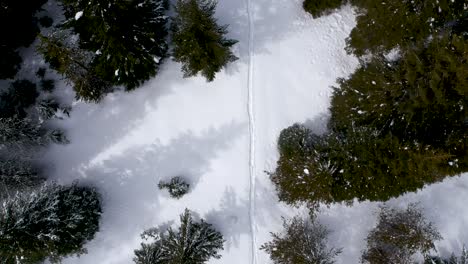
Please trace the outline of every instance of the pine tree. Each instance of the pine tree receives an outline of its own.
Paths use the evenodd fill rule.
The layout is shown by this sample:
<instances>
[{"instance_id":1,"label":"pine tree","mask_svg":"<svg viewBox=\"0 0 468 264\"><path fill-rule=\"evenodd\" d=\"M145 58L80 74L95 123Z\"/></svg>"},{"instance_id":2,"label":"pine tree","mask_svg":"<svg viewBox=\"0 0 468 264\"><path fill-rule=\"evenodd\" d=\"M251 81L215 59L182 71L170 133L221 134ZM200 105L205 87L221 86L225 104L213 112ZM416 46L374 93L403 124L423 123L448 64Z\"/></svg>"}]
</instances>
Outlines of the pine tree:
<instances>
[{"instance_id":1,"label":"pine tree","mask_svg":"<svg viewBox=\"0 0 468 264\"><path fill-rule=\"evenodd\" d=\"M329 13L334 9L338 8L346 2L343 0L305 0L303 3L303 7L305 11L309 12L314 18L316 18L320 17Z\"/></svg>"},{"instance_id":2,"label":"pine tree","mask_svg":"<svg viewBox=\"0 0 468 264\"><path fill-rule=\"evenodd\" d=\"M60 0L64 5L68 19L65 23L65 27L70 28L79 35L80 47L97 55L91 61L97 75L115 85L123 85L128 89L132 89L138 86L143 82L156 75L160 65L166 56L167 48L166 38L167 34L166 24L167 20L166 12L167 0L137 0L127 1L107 0L103 1L99 0L80 0L76 1L66 0Z\"/></svg>"},{"instance_id":3,"label":"pine tree","mask_svg":"<svg viewBox=\"0 0 468 264\"><path fill-rule=\"evenodd\" d=\"M440 235L431 222L426 220L420 208L414 204L410 204L406 210L390 208L386 206L381 206L377 226L370 232L367 238L367 247L362 256L363 263L376 264L385 264L389 263L398 264L403 264L412 263L411 259L414 254L419 252L426 256L434 247L434 241L442 239Z\"/></svg>"},{"instance_id":4,"label":"pine tree","mask_svg":"<svg viewBox=\"0 0 468 264\"><path fill-rule=\"evenodd\" d=\"M67 32L58 32L50 34L46 37L40 36L41 41L39 45L38 50L44 57L51 67L56 70L59 74L63 75L69 84L72 85L76 93L76 98L91 102L98 102L102 99L104 95L111 91L111 83L99 76L91 63L94 57L93 54L77 47L76 44L66 40L70 37Z\"/></svg>"},{"instance_id":5,"label":"pine tree","mask_svg":"<svg viewBox=\"0 0 468 264\"><path fill-rule=\"evenodd\" d=\"M446 25L462 17L466 9L466 0L393 0L385 1L363 0L351 0L351 2L359 7L357 13L357 25L352 31L347 41L348 51L360 56L370 53L374 54L387 52L395 48L403 48L411 46L413 43L426 40L431 36L434 38L446 30Z\"/></svg>"},{"instance_id":6,"label":"pine tree","mask_svg":"<svg viewBox=\"0 0 468 264\"><path fill-rule=\"evenodd\" d=\"M287 264L291 263L304 264L331 264L335 263L334 258L341 253L341 249L327 248L327 238L330 232L326 227L317 222L317 218L305 219L297 216L287 221L285 219L283 223L284 231L282 234L278 233L272 233L273 240L262 245L261 249L266 251L270 256L271 260L276 264Z\"/></svg>"},{"instance_id":7,"label":"pine tree","mask_svg":"<svg viewBox=\"0 0 468 264\"><path fill-rule=\"evenodd\" d=\"M280 155L276 170L269 176L275 185L280 200L292 205L298 205L304 203L312 207L320 202L325 203L359 200L384 201L410 191L415 191L421 188L426 184L442 180L445 176L445 171L440 170L452 156L445 153L413 143L403 143L397 138L389 134L381 136L376 130L364 127L358 127L345 133L330 132L320 136L314 135L312 131L297 124L282 131L278 143Z\"/></svg>"},{"instance_id":8,"label":"pine tree","mask_svg":"<svg viewBox=\"0 0 468 264\"><path fill-rule=\"evenodd\" d=\"M468 264L468 252L464 244L462 251L462 253L460 257L460 263L458 264Z\"/></svg>"},{"instance_id":9,"label":"pine tree","mask_svg":"<svg viewBox=\"0 0 468 264\"><path fill-rule=\"evenodd\" d=\"M93 238L98 229L101 209L99 196L94 189L72 185L67 187L54 184L47 184L38 190L30 193L18 193L14 196L7 199L0 206L0 258L7 263L19 263L16 261L21 259L21 263L37 263L48 259L55 262L66 256L85 252L84 244Z\"/></svg>"},{"instance_id":10,"label":"pine tree","mask_svg":"<svg viewBox=\"0 0 468 264\"><path fill-rule=\"evenodd\" d=\"M0 3L0 32L1 37L0 40L0 79L6 79L13 78L20 68L22 60L18 52L18 48L23 47L28 47L34 40L39 30L37 17L35 17L36 12L40 10L41 7L47 0L27 1L3 0Z\"/></svg>"},{"instance_id":11,"label":"pine tree","mask_svg":"<svg viewBox=\"0 0 468 264\"><path fill-rule=\"evenodd\" d=\"M10 84L7 90L0 93L0 118L7 118L16 116L23 119L26 115L26 109L31 106L36 102L36 99L39 95L35 84L27 80L16 80Z\"/></svg>"},{"instance_id":12,"label":"pine tree","mask_svg":"<svg viewBox=\"0 0 468 264\"><path fill-rule=\"evenodd\" d=\"M202 264L206 262L211 258L219 259L221 257L217 252L223 249L223 245L224 241L221 233L215 230L212 225L207 223L202 219L198 222L193 220L190 212L187 208L180 218L181 225L177 231L170 228L166 231L162 231L158 229L151 229L146 231L142 234L142 238L149 240L153 240L151 244L141 243L141 249L135 250L135 256L134 261L138 264L163 264L167 263L180 264Z\"/></svg>"},{"instance_id":13,"label":"pine tree","mask_svg":"<svg viewBox=\"0 0 468 264\"><path fill-rule=\"evenodd\" d=\"M184 77L196 76L199 72L209 81L213 81L217 72L219 72L227 63L235 61L237 59L229 49L238 41L224 38L227 33L227 26L219 26L214 16L217 2L210 0L178 0L175 7L176 15L172 24L172 40L174 45L173 54L175 61L182 63L182 69L184 73Z\"/></svg>"},{"instance_id":14,"label":"pine tree","mask_svg":"<svg viewBox=\"0 0 468 264\"><path fill-rule=\"evenodd\" d=\"M1 200L9 196L14 195L18 191L29 190L42 184L46 179L40 174L37 171L30 162L16 158L12 158L6 159L2 157L0 159L0 200Z\"/></svg>"},{"instance_id":15,"label":"pine tree","mask_svg":"<svg viewBox=\"0 0 468 264\"><path fill-rule=\"evenodd\" d=\"M468 147L467 121L468 115L468 100L466 95L468 91L468 42L461 37L455 35L451 36L445 35L428 42L421 43L412 48L401 52L401 56L397 61L390 62L381 57L376 57L356 71L349 80L341 80L339 88L335 88L332 99L330 127L336 131L347 131L360 126L369 126L374 128L384 135L390 133L405 143L414 142L424 145L428 145L452 155L452 160L458 159L457 163L452 166L445 166L449 174L468 170Z\"/></svg>"},{"instance_id":16,"label":"pine tree","mask_svg":"<svg viewBox=\"0 0 468 264\"><path fill-rule=\"evenodd\" d=\"M18 52L14 49L4 46L0 45L0 55L2 58L2 60L0 60L0 79L6 79L13 78L19 70L22 62L22 59Z\"/></svg>"},{"instance_id":17,"label":"pine tree","mask_svg":"<svg viewBox=\"0 0 468 264\"><path fill-rule=\"evenodd\" d=\"M324 138L320 136L314 135L312 131L300 124L296 124L283 130L280 134L278 142L278 148L280 155L275 172L271 173L270 177L276 188L280 201L293 205L300 203L306 203L312 206L318 202L332 202L333 198L331 194L331 189L333 181L332 175L337 168L335 162L327 158L326 153L329 148Z\"/></svg>"}]
</instances>

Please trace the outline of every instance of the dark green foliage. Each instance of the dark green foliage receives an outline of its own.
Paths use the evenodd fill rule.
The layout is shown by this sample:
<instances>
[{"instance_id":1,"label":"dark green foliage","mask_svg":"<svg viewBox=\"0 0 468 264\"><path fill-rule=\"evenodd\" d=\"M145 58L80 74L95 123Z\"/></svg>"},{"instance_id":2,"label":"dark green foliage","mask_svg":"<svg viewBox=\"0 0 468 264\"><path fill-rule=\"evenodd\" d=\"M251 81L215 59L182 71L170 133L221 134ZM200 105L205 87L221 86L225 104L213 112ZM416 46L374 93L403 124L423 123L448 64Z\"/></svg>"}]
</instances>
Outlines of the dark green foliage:
<instances>
[{"instance_id":1,"label":"dark green foliage","mask_svg":"<svg viewBox=\"0 0 468 264\"><path fill-rule=\"evenodd\" d=\"M16 73L19 69L22 61L18 53L18 48L22 47L26 47L30 45L36 37L39 30L37 18L35 18L35 14L46 1L47 0L28 1L2 0L0 4L0 33L1 38L0 39L0 79L13 78Z\"/></svg>"},{"instance_id":2,"label":"dark green foliage","mask_svg":"<svg viewBox=\"0 0 468 264\"><path fill-rule=\"evenodd\" d=\"M369 52L376 53L387 52L394 48L411 46L413 43L426 40L430 36L435 37L445 30L445 25L462 17L465 9L466 0L390 0L386 1L364 0L353 0L352 2L358 6L357 26L352 31L348 40L348 51L352 52L358 56L361 56Z\"/></svg>"},{"instance_id":3,"label":"dark green foliage","mask_svg":"<svg viewBox=\"0 0 468 264\"><path fill-rule=\"evenodd\" d=\"M19 56L18 52L13 49L3 46L0 45L0 55L2 59L0 61L0 79L9 79L14 77L19 70L22 62L22 58Z\"/></svg>"},{"instance_id":4,"label":"dark green foliage","mask_svg":"<svg viewBox=\"0 0 468 264\"><path fill-rule=\"evenodd\" d=\"M308 12L315 18L325 15L329 13L334 9L338 8L346 2L347 1L341 0L306 0L303 2L303 6L304 10Z\"/></svg>"},{"instance_id":5,"label":"dark green foliage","mask_svg":"<svg viewBox=\"0 0 468 264\"><path fill-rule=\"evenodd\" d=\"M165 15L167 5L166 0L140 0L126 1L108 0L104 1L98 0L80 0L76 1L66 0L61 0L64 6L68 20L64 26L70 28L79 35L80 47L95 54L91 64L97 76L115 85L123 85L128 89L132 89L138 86L144 81L156 75L160 64L166 55L167 49L166 37L167 33L166 25L167 19ZM82 16L75 20L75 14L82 11Z\"/></svg>"},{"instance_id":6,"label":"dark green foliage","mask_svg":"<svg viewBox=\"0 0 468 264\"><path fill-rule=\"evenodd\" d=\"M261 249L266 251L270 256L271 260L276 264L331 264L335 263L334 258L341 253L341 249L327 248L327 238L330 232L326 227L317 222L317 219L304 219L297 216L287 221L284 220L283 225L284 229L283 233L272 233L273 240L262 245Z\"/></svg>"},{"instance_id":7,"label":"dark green foliage","mask_svg":"<svg viewBox=\"0 0 468 264\"><path fill-rule=\"evenodd\" d=\"M67 35L55 34L51 34L46 37L40 36L41 41L38 50L41 53L52 68L65 77L69 84L73 85L77 98L92 102L97 102L101 100L104 95L111 91L111 83L100 77L91 64L93 56L93 54L77 47L66 41Z\"/></svg>"},{"instance_id":8,"label":"dark green foliage","mask_svg":"<svg viewBox=\"0 0 468 264\"><path fill-rule=\"evenodd\" d=\"M152 229L146 231L142 234L142 238L153 241L148 244L143 242L141 249L135 250L135 256L134 261L138 264L202 264L206 262L211 258L219 259L221 257L217 252L223 249L224 240L220 232L216 231L213 227L202 219L198 222L193 220L190 212L187 208L180 218L181 224L178 230L169 229L165 231L164 230Z\"/></svg>"},{"instance_id":9,"label":"dark green foliage","mask_svg":"<svg viewBox=\"0 0 468 264\"><path fill-rule=\"evenodd\" d=\"M9 117L17 116L23 119L26 115L26 108L34 104L39 94L36 89L36 85L28 80L17 80L10 84L10 86L7 90L0 94L0 117L4 118Z\"/></svg>"},{"instance_id":10,"label":"dark green foliage","mask_svg":"<svg viewBox=\"0 0 468 264\"><path fill-rule=\"evenodd\" d=\"M227 26L219 26L214 16L216 5L216 1L206 0L178 0L175 7L176 15L172 24L172 39L174 46L173 54L175 61L182 62L182 68L185 77L196 76L199 72L209 81L213 81L217 72L219 72L227 63L235 61L237 59L229 49L237 42L236 40L226 39L224 35L227 34Z\"/></svg>"},{"instance_id":11,"label":"dark green foliage","mask_svg":"<svg viewBox=\"0 0 468 264\"><path fill-rule=\"evenodd\" d=\"M426 256L431 250L435 249L434 242L442 238L431 222L427 222L419 207L411 203L406 210L395 209L384 206L381 207L377 226L370 232L367 238L367 247L362 256L362 262L372 264L405 264L412 263L411 258L416 253L421 253Z\"/></svg>"},{"instance_id":12,"label":"dark green foliage","mask_svg":"<svg viewBox=\"0 0 468 264\"><path fill-rule=\"evenodd\" d=\"M39 22L42 27L48 28L51 27L53 23L53 19L48 16L44 16L39 19Z\"/></svg>"},{"instance_id":13,"label":"dark green foliage","mask_svg":"<svg viewBox=\"0 0 468 264\"><path fill-rule=\"evenodd\" d=\"M380 137L377 132L363 128L358 128L345 134L331 133L322 136L314 135L309 129L297 124L282 131L278 142L280 155L275 172L270 175L273 182L276 186L280 200L293 205L300 203L306 203L312 206L318 202L329 203L333 202L350 201L356 198L361 200L384 201L410 191L415 191L423 187L425 183L437 182L445 177L438 167L446 164L450 156L417 144L404 144L395 137L390 135Z\"/></svg>"},{"instance_id":14,"label":"dark green foliage","mask_svg":"<svg viewBox=\"0 0 468 264\"><path fill-rule=\"evenodd\" d=\"M185 195L189 190L190 185L182 178L178 176L172 178L169 182L160 181L158 185L158 188L162 190L163 189L167 189L171 197L174 198L178 199Z\"/></svg>"},{"instance_id":15,"label":"dark green foliage","mask_svg":"<svg viewBox=\"0 0 468 264\"><path fill-rule=\"evenodd\" d=\"M324 138L313 134L312 131L301 125L295 124L281 132L278 142L280 157L277 163L277 168L275 172L270 175L271 179L276 186L280 200L290 204L295 204L300 202L304 202L312 204L316 201L330 201L334 198L331 195L331 189L333 182L330 174L336 169L327 159L324 155L325 150L329 149L326 145ZM318 170L313 176L309 175L312 166Z\"/></svg>"},{"instance_id":16,"label":"dark green foliage","mask_svg":"<svg viewBox=\"0 0 468 264\"><path fill-rule=\"evenodd\" d=\"M21 259L21 263L39 263L48 258L55 262L68 255L85 253L84 244L93 238L98 229L101 211L100 198L94 189L74 185L66 187L53 184L49 184L36 191L29 193L18 193L14 196L7 199L0 205L0 259L6 263L17 263L16 259Z\"/></svg>"},{"instance_id":17,"label":"dark green foliage","mask_svg":"<svg viewBox=\"0 0 468 264\"><path fill-rule=\"evenodd\" d=\"M465 11L462 17L454 21L449 22L447 26L451 27L451 31L455 34L462 36L464 36L465 39L468 39L468 11Z\"/></svg>"},{"instance_id":18,"label":"dark green foliage","mask_svg":"<svg viewBox=\"0 0 468 264\"><path fill-rule=\"evenodd\" d=\"M401 59L393 62L389 62L380 57L375 58L355 72L349 80L340 80L340 88L335 88L332 99L331 116L330 124L335 131L348 131L355 127L366 126L375 127L383 136L390 133L404 143L417 142L421 144L431 146L453 156L452 160L459 159L453 167L454 172L465 171L468 167L468 101L468 42L461 37L455 36L443 36L435 39L428 44L422 44L417 47L404 51L401 55Z\"/></svg>"}]
</instances>

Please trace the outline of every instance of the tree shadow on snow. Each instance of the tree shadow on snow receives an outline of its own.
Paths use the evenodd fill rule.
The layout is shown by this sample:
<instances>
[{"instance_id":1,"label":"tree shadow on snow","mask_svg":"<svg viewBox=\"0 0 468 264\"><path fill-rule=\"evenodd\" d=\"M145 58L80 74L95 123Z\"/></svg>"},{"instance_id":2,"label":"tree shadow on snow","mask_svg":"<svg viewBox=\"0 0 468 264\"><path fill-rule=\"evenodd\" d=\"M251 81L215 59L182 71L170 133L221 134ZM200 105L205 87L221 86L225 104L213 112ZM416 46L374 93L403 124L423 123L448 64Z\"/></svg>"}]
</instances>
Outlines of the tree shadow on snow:
<instances>
[{"instance_id":1,"label":"tree shadow on snow","mask_svg":"<svg viewBox=\"0 0 468 264\"><path fill-rule=\"evenodd\" d=\"M181 78L181 74L177 67L173 67L170 62L166 62L160 74L132 92L124 92L120 91L109 94L98 104L79 102L74 102L73 104L70 118L52 121L52 125L64 130L71 143L64 145L50 145L44 157L43 162L51 174L51 177L63 179L63 175L56 174L71 171L76 174L84 166L94 159L97 155L116 143L122 138L144 122L145 116L154 111L160 98L169 95L177 85L189 81ZM72 89L68 87L66 91Z\"/></svg>"},{"instance_id":2,"label":"tree shadow on snow","mask_svg":"<svg viewBox=\"0 0 468 264\"><path fill-rule=\"evenodd\" d=\"M238 248L241 235L245 235L250 236L252 231L249 214L250 212L250 203L249 199L239 198L235 190L231 187L227 187L221 200L219 208L211 211L206 214L206 218L207 222L213 224L217 229L221 231L226 241L225 246L228 251L232 248ZM278 219L278 214L286 215L290 209L279 203L275 190L271 190L271 186L262 183L257 178L255 192L255 228L254 232L258 235L258 227L271 225L273 221L277 221L276 225L281 223L281 219Z\"/></svg>"},{"instance_id":3,"label":"tree shadow on snow","mask_svg":"<svg viewBox=\"0 0 468 264\"><path fill-rule=\"evenodd\" d=\"M133 239L147 228L153 226L160 219L158 212L160 195L164 195L157 187L158 180L169 178L176 175L184 175L191 184L191 189L195 188L201 177L210 170L210 161L217 157L218 153L228 148L235 139L243 133L244 124L231 123L220 127L207 130L200 135L195 135L189 131L179 136L166 145L156 142L148 146L130 149L121 154L90 168L83 172L82 183L89 184L97 187L103 198L103 212L100 231L89 247L90 258L94 249L104 246L110 249L116 249L121 244Z\"/></svg>"}]
</instances>

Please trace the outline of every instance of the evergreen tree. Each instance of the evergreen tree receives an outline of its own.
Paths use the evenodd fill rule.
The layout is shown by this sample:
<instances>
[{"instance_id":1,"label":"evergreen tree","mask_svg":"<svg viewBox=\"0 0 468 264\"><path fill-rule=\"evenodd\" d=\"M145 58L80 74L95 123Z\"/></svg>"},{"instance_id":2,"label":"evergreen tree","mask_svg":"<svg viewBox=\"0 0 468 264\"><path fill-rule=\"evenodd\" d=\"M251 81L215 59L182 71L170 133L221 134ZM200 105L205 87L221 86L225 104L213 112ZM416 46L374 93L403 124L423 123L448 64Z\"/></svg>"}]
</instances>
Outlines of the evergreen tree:
<instances>
[{"instance_id":1,"label":"evergreen tree","mask_svg":"<svg viewBox=\"0 0 468 264\"><path fill-rule=\"evenodd\" d=\"M171 197L174 198L178 199L185 195L189 190L190 185L186 182L185 181L182 177L177 176L172 178L169 182L160 181L158 185L159 190L160 189L168 189L168 191Z\"/></svg>"},{"instance_id":2,"label":"evergreen tree","mask_svg":"<svg viewBox=\"0 0 468 264\"><path fill-rule=\"evenodd\" d=\"M93 54L77 47L74 43L66 40L69 36L64 32L50 34L46 37L42 36L40 38L41 41L38 50L44 57L51 67L66 78L70 85L72 85L76 93L76 98L91 102L97 102L101 100L104 95L111 91L111 84L100 76L96 71L91 64L94 57Z\"/></svg>"},{"instance_id":3,"label":"evergreen tree","mask_svg":"<svg viewBox=\"0 0 468 264\"><path fill-rule=\"evenodd\" d=\"M279 137L278 144L278 148L280 155L275 172L270 174L270 178L276 187L280 201L283 201L289 204L295 204L304 202L312 205L318 202L332 202L333 198L331 195L333 183L332 175L337 168L333 161L327 158L326 154L328 149L324 138L320 136L314 135L312 131L300 124L296 124L283 130Z\"/></svg>"},{"instance_id":4,"label":"evergreen tree","mask_svg":"<svg viewBox=\"0 0 468 264\"><path fill-rule=\"evenodd\" d=\"M390 208L386 206L381 206L377 226L370 232L367 238L367 247L362 256L363 263L376 264L386 264L390 263L397 264L404 264L411 263L412 256L416 253L421 253L425 255L435 248L433 242L442 238L431 222L426 220L419 207L414 204L410 204L406 210Z\"/></svg>"},{"instance_id":5,"label":"evergreen tree","mask_svg":"<svg viewBox=\"0 0 468 264\"><path fill-rule=\"evenodd\" d=\"M374 54L378 53L387 52L394 48L402 48L410 46L415 42L427 40L430 36L435 37L446 29L446 25L462 17L466 9L466 0L393 0L385 1L363 0L352 0L351 2L359 7L357 14L357 25L352 31L347 42L349 52L353 52L356 56L362 56L369 52Z\"/></svg>"},{"instance_id":6,"label":"evergreen tree","mask_svg":"<svg viewBox=\"0 0 468 264\"><path fill-rule=\"evenodd\" d=\"M129 1L109 0L102 1L98 0L61 0L65 8L68 19L65 23L65 27L71 28L75 33L79 34L80 47L97 55L92 60L93 68L98 76L113 84L123 85L128 89L132 89L138 86L144 81L156 75L160 64L166 55L167 49L166 37L167 33L166 25L167 21L166 10L168 0L133 0Z\"/></svg>"},{"instance_id":7,"label":"evergreen tree","mask_svg":"<svg viewBox=\"0 0 468 264\"><path fill-rule=\"evenodd\" d=\"M449 173L465 171L468 167L468 136L467 132L468 104L468 42L461 37L455 35L441 37L434 39L429 43L422 43L414 48L402 52L401 58L396 61L390 62L381 57L375 58L359 69L347 80L340 80L340 88L335 88L332 99L330 127L336 131L349 131L352 127L369 126L374 128L384 135L390 133L398 138L404 143L417 142L423 145L429 145L441 150L453 156L452 160L459 160L452 168L447 168Z\"/></svg>"},{"instance_id":8,"label":"evergreen tree","mask_svg":"<svg viewBox=\"0 0 468 264\"><path fill-rule=\"evenodd\" d=\"M261 249L266 251L270 256L271 260L276 264L288 264L292 263L303 264L331 264L335 263L334 258L341 253L341 249L327 248L327 238L330 231L318 222L315 218L309 219L305 219L296 216L288 221L284 220L283 224L284 230L284 234L272 233L273 240L262 245Z\"/></svg>"},{"instance_id":9,"label":"evergreen tree","mask_svg":"<svg viewBox=\"0 0 468 264\"><path fill-rule=\"evenodd\" d=\"M23 47L28 47L34 40L38 32L39 32L38 21L35 14L46 1L47 0L26 1L2 0L0 4L0 33L1 36L0 41L0 79L6 79L13 78L20 68L22 60L18 52L18 48Z\"/></svg>"},{"instance_id":10,"label":"evergreen tree","mask_svg":"<svg viewBox=\"0 0 468 264\"><path fill-rule=\"evenodd\" d=\"M164 264L168 263L175 264L202 264L206 262L211 258L219 259L221 257L217 252L223 249L224 240L220 232L216 231L213 227L202 219L198 222L193 220L190 212L187 208L180 218L181 225L177 231L170 228L166 231L162 231L157 229L151 229L146 231L142 234L142 238L154 240L150 244L142 243L141 249L135 250L135 256L134 261L138 264Z\"/></svg>"},{"instance_id":11,"label":"evergreen tree","mask_svg":"<svg viewBox=\"0 0 468 264\"><path fill-rule=\"evenodd\" d=\"M0 79L6 79L13 78L19 70L22 62L22 59L18 52L14 49L4 46L0 45L0 55L2 58L2 60L0 60Z\"/></svg>"},{"instance_id":12,"label":"evergreen tree","mask_svg":"<svg viewBox=\"0 0 468 264\"><path fill-rule=\"evenodd\" d=\"M175 61L182 63L182 68L185 77L196 76L199 72L209 81L213 81L216 73L220 71L227 63L235 61L237 59L233 54L230 49L237 41L236 40L226 39L224 35L227 34L227 26L219 26L214 16L217 2L210 0L178 0L175 7L176 15L172 24L172 40L174 45L173 54Z\"/></svg>"},{"instance_id":13,"label":"evergreen tree","mask_svg":"<svg viewBox=\"0 0 468 264\"><path fill-rule=\"evenodd\" d=\"M438 168L447 163L450 155L416 144L405 144L401 142L394 136L388 135L382 137L374 130L366 128L356 128L345 135L332 132L321 136L315 135L309 129L297 124L282 131L278 143L280 155L276 170L269 176L275 185L280 200L293 205L304 203L312 206L320 202L329 203L333 202L350 201L356 198L360 200L383 201L396 197L406 192L415 191L421 188L426 184L436 182L444 178L445 174Z\"/></svg>"},{"instance_id":14,"label":"evergreen tree","mask_svg":"<svg viewBox=\"0 0 468 264\"><path fill-rule=\"evenodd\" d=\"M18 191L26 190L30 190L38 186L46 180L43 176L38 173L36 168L33 167L31 163L21 159L17 158L11 158L7 159L3 157L0 157L0 200L1 200L9 196L14 195Z\"/></svg>"},{"instance_id":15,"label":"evergreen tree","mask_svg":"<svg viewBox=\"0 0 468 264\"><path fill-rule=\"evenodd\" d=\"M0 118L7 118L16 116L22 118L26 117L26 109L34 104L39 94L37 91L35 84L27 80L17 80L12 82L7 90L0 93Z\"/></svg>"},{"instance_id":16,"label":"evergreen tree","mask_svg":"<svg viewBox=\"0 0 468 264\"><path fill-rule=\"evenodd\" d=\"M94 189L73 185L66 187L48 183L38 190L30 193L18 193L14 196L7 199L0 205L0 258L6 263L17 263L18 259L22 263L38 263L48 259L55 262L68 255L84 253L84 244L93 238L98 229L101 209L99 196Z\"/></svg>"},{"instance_id":17,"label":"evergreen tree","mask_svg":"<svg viewBox=\"0 0 468 264\"><path fill-rule=\"evenodd\" d=\"M329 13L334 9L338 8L346 2L343 0L304 0L303 5L304 10L308 12L315 18L316 18L320 17Z\"/></svg>"}]
</instances>

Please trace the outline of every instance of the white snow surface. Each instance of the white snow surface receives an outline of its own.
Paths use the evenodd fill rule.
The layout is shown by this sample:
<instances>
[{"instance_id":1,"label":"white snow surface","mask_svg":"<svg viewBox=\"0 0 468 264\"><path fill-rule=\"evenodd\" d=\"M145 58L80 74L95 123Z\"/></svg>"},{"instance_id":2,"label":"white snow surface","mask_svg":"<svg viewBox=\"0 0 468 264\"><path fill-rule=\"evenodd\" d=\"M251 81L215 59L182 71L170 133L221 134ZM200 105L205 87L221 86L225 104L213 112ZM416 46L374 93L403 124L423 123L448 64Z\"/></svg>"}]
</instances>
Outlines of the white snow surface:
<instances>
[{"instance_id":1,"label":"white snow surface","mask_svg":"<svg viewBox=\"0 0 468 264\"><path fill-rule=\"evenodd\" d=\"M239 59L217 75L216 79L209 84L201 77L183 79L179 63L166 61L159 75L132 93L117 92L108 96L99 105L74 102L71 118L56 123L67 131L71 143L63 146L53 145L45 156L45 162L55 164L50 170L53 179L66 184L76 180L96 186L103 195L103 212L100 231L92 241L87 244L88 254L65 259L64 263L132 264L133 252L141 242L140 235L145 229L167 223L177 224L179 216L187 207L222 231L226 241L221 260L212 259L209 263L270 263L268 255L257 247L271 239L270 232L281 231L282 216L292 216L299 211L278 202L274 187L264 171L273 171L277 159L276 140L282 129L296 122L304 122L319 133L324 132L332 85L336 84L336 78L349 76L358 64L357 59L345 53L345 39L355 24L353 10L348 5L331 15L315 20L301 9L302 0L246 0L242 1L222 0L218 3L217 16L221 24L230 24L228 37L239 40L234 50ZM449 255L451 251L460 252L462 244L468 242L466 203L468 199L468 182L466 175L433 185L415 194L409 194L389 202L393 206L403 206L411 202L420 202L428 218L436 224L445 239L437 244L440 254ZM319 219L333 231L329 241L331 246L343 248L343 252L338 258L338 263L358 263L367 233L375 224L378 203L356 203L351 206L334 205L321 211ZM181 174L190 181L191 191L179 200L171 199L167 193L156 188L158 182ZM73 96L64 86L64 99L72 100Z\"/></svg>"}]
</instances>

